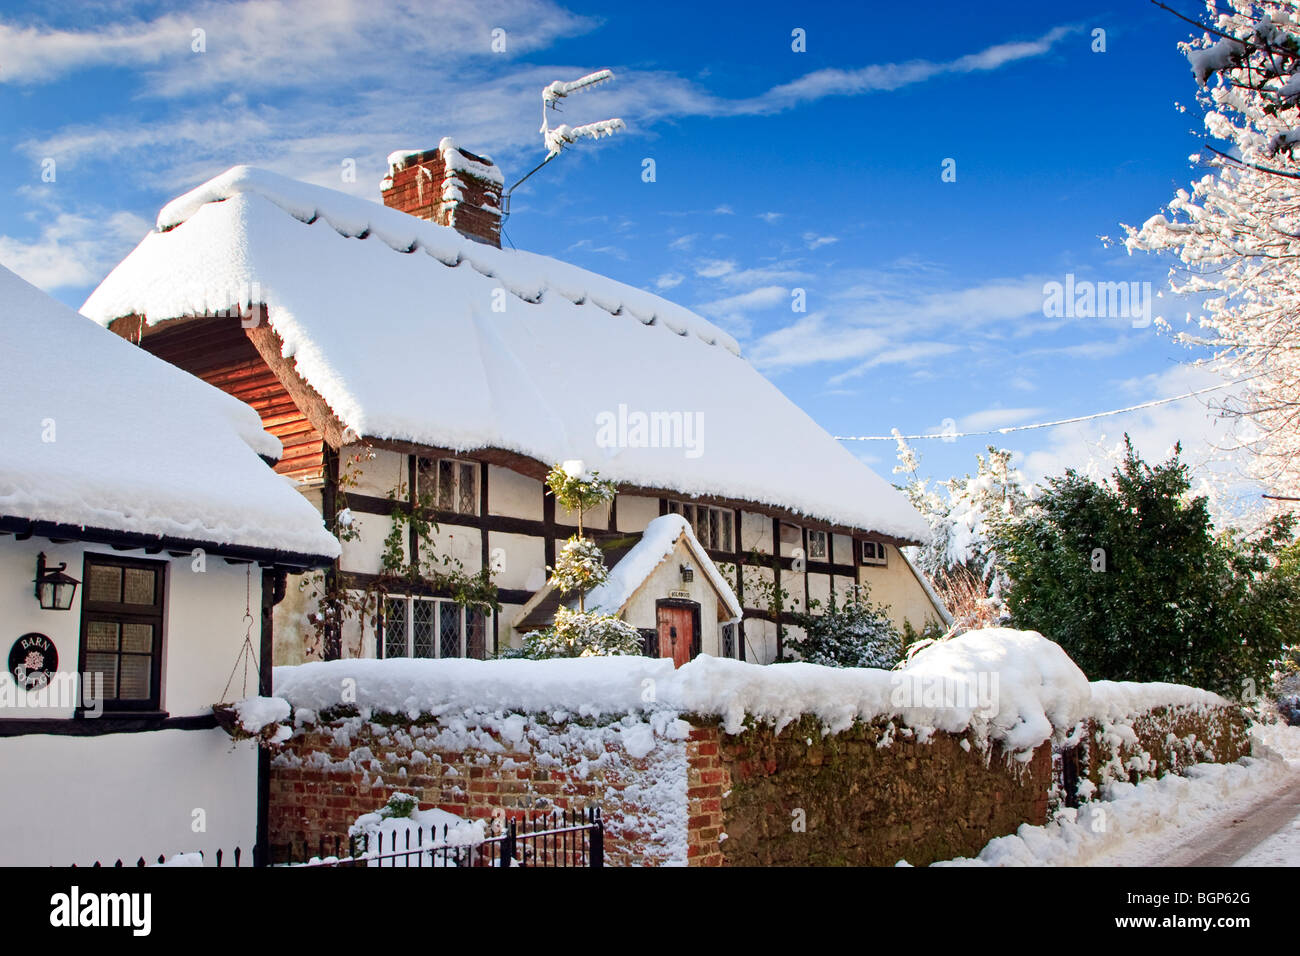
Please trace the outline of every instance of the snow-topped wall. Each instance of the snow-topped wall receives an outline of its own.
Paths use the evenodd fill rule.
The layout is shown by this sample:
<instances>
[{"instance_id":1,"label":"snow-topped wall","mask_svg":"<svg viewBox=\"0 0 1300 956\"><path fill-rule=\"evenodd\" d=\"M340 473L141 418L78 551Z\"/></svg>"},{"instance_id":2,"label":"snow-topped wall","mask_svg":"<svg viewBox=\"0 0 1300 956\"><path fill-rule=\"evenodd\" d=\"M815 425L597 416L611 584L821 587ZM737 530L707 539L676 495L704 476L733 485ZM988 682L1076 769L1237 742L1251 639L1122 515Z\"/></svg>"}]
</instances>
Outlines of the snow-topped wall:
<instances>
[{"instance_id":1,"label":"snow-topped wall","mask_svg":"<svg viewBox=\"0 0 1300 956\"><path fill-rule=\"evenodd\" d=\"M1176 685L1091 684L1058 646L1035 633L990 628L929 646L898 670L836 669L804 664L761 666L703 656L674 671L671 661L632 657L544 661L350 660L275 669L276 692L293 707L293 733L273 763L272 824L275 841L300 843L341 834L356 815L379 808L393 792L413 793L421 802L471 819L543 807L603 807L609 863L683 865L925 862L975 853L992 838L1046 821L1052 796L1061 797L1052 754L1099 730L1131 745L1161 730L1184 742L1173 764L1154 743L1136 752L1146 768L1241 756L1227 742L1188 725L1163 723L1162 713L1215 719L1235 709L1219 697Z\"/></svg>"}]
</instances>

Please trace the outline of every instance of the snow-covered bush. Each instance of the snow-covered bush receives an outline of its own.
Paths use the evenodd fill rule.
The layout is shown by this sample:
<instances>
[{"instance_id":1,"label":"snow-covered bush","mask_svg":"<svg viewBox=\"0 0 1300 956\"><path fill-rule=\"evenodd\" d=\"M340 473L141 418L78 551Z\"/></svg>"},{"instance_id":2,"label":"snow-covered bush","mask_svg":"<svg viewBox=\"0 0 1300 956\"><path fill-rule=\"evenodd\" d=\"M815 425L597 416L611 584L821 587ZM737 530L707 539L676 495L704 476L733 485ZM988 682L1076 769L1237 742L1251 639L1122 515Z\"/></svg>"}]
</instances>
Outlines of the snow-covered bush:
<instances>
[{"instance_id":1,"label":"snow-covered bush","mask_svg":"<svg viewBox=\"0 0 1300 956\"><path fill-rule=\"evenodd\" d=\"M807 612L795 612L788 615L790 622L804 630L804 636L790 635L786 643L798 653L798 660L834 667L867 667L885 669L892 668L902 657L903 645L900 633L890 620L884 605L868 602L869 589L865 586L851 588L840 604L832 591L823 613L820 600L811 600Z\"/></svg>"},{"instance_id":2,"label":"snow-covered bush","mask_svg":"<svg viewBox=\"0 0 1300 956\"><path fill-rule=\"evenodd\" d=\"M524 635L522 647L516 652L507 655L536 659L622 655L639 655L642 651L641 633L633 626L613 615L580 611L560 606L550 627Z\"/></svg>"}]
</instances>

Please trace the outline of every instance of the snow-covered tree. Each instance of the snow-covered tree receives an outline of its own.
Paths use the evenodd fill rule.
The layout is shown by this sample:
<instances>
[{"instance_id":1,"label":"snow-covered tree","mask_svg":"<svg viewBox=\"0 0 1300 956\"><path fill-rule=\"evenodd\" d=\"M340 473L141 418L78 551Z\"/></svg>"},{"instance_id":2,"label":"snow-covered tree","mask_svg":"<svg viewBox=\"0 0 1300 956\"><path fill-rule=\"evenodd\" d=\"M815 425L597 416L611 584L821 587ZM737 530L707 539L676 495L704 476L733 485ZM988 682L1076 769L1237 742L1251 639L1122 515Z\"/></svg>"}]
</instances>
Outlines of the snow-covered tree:
<instances>
[{"instance_id":1,"label":"snow-covered tree","mask_svg":"<svg viewBox=\"0 0 1300 956\"><path fill-rule=\"evenodd\" d=\"M833 667L848 667L891 668L902 658L903 638L891 622L885 605L869 603L869 589L864 585L850 588L838 603L833 589L824 611L819 600L812 599L806 612L789 613L790 622L804 630L803 636L793 635L788 638L788 645L799 654L798 660Z\"/></svg>"},{"instance_id":2,"label":"snow-covered tree","mask_svg":"<svg viewBox=\"0 0 1300 956\"><path fill-rule=\"evenodd\" d=\"M535 659L557 657L580 657L619 654L641 654L641 639L639 631L616 616L585 611L585 593L607 579L603 552L597 543L584 536L583 525L584 512L615 497L616 485L587 470L583 462L574 460L554 466L547 476L547 486L559 505L577 517L578 532L567 540L557 554L555 566L551 568L550 584L564 595L576 594L578 608L559 607L550 627L524 635L521 649L514 655Z\"/></svg>"},{"instance_id":3,"label":"snow-covered tree","mask_svg":"<svg viewBox=\"0 0 1300 956\"><path fill-rule=\"evenodd\" d=\"M1009 582L996 543L996 528L1023 513L1029 505L1031 489L1023 474L1011 465L1012 453L989 445L987 455L977 455L977 473L934 483L919 475L920 458L895 429L899 461L894 471L907 477L904 490L930 526L931 538L911 555L921 569L927 575L954 619L954 634L975 627L998 623L1006 617L1005 594Z\"/></svg>"},{"instance_id":4,"label":"snow-covered tree","mask_svg":"<svg viewBox=\"0 0 1300 956\"><path fill-rule=\"evenodd\" d=\"M1210 141L1192 160L1211 170L1187 188L1179 190L1164 212L1148 219L1140 228L1125 226L1127 249L1174 253L1182 263L1170 273L1175 293L1204 296L1197 323L1200 329L1179 335L1187 343L1209 348L1220 371L1243 382L1243 392L1223 403L1223 410L1246 425L1237 437L1250 452L1256 476L1279 495L1300 495L1300 268L1300 163L1296 155L1300 134L1300 3L1238 0L1211 2L1199 36L1180 45L1201 88L1198 95Z\"/></svg>"}]
</instances>

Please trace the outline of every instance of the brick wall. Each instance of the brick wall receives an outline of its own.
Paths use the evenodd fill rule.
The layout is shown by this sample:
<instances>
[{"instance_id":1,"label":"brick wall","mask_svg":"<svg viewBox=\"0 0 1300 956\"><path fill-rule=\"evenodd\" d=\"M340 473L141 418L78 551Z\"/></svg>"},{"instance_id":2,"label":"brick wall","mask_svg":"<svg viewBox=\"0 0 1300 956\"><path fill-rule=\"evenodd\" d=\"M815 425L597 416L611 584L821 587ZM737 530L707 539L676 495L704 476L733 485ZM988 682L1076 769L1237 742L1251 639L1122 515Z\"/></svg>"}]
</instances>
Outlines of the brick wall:
<instances>
[{"instance_id":1,"label":"brick wall","mask_svg":"<svg viewBox=\"0 0 1300 956\"><path fill-rule=\"evenodd\" d=\"M824 736L816 720L807 717L776 734L766 725L727 736L712 719L642 721L636 718L556 722L544 715L496 715L481 718L426 718L389 725L352 716L299 728L272 763L270 832L275 846L342 838L359 815L379 809L396 792L413 794L424 808L439 807L465 818L492 818L495 812L600 806L606 823L606 860L609 865L893 865L902 858L914 865L978 853L990 839L1046 822L1054 783L1051 744L1044 743L1025 761L964 736L937 732L922 737L884 718ZM1081 773L1099 783L1123 772L1146 777L1207 760L1232 761L1250 752L1241 708L1173 708L1156 708L1120 723L1091 722L1076 735Z\"/></svg>"},{"instance_id":2,"label":"brick wall","mask_svg":"<svg viewBox=\"0 0 1300 956\"><path fill-rule=\"evenodd\" d=\"M686 741L656 735L652 752L641 757L629 754L621 724L585 727L548 725L543 719L516 717L514 727L496 719L466 726L463 721L429 721L389 727L352 717L299 729L272 762L270 828L273 848L342 838L359 815L379 809L394 792L415 795L422 808L438 807L468 819L491 818L498 808L511 811L601 807L606 826L606 861L608 865L659 864L685 857ZM671 798L680 791L680 808Z\"/></svg>"},{"instance_id":3,"label":"brick wall","mask_svg":"<svg viewBox=\"0 0 1300 956\"><path fill-rule=\"evenodd\" d=\"M915 865L977 853L991 838L1013 832L1021 823L1040 824L1046 821L1051 773L1050 745L1043 744L1028 761L1018 761L996 748L986 752L966 738L938 732L923 740L885 720L856 725L840 734L823 736L815 720L807 718L777 735L764 726L730 737L713 728L698 746L717 750L716 766L702 767L698 792L700 815L692 798L692 845L703 849L717 816L703 812L717 797L725 836L720 849L727 865L770 866L856 865L889 866L903 859Z\"/></svg>"},{"instance_id":4,"label":"brick wall","mask_svg":"<svg viewBox=\"0 0 1300 956\"><path fill-rule=\"evenodd\" d=\"M382 196L385 205L438 224L455 228L464 235L481 240L500 248L501 186L480 178L464 170L452 170L448 176L441 150L431 149L408 159L404 168L393 170L390 180L385 180ZM454 177L460 198L444 203L444 182ZM491 165L483 158L461 150L469 159Z\"/></svg>"}]
</instances>

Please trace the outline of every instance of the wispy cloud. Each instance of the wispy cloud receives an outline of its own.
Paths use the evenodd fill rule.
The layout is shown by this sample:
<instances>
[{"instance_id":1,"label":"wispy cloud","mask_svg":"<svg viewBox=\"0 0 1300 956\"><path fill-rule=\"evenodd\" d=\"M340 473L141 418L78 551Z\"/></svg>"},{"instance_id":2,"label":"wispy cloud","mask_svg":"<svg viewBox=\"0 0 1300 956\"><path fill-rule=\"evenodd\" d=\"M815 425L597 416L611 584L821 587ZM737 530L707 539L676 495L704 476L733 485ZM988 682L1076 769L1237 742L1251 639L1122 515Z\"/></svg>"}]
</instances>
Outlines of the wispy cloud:
<instances>
[{"instance_id":1,"label":"wispy cloud","mask_svg":"<svg viewBox=\"0 0 1300 956\"><path fill-rule=\"evenodd\" d=\"M29 240L0 234L0 263L29 282L47 291L83 287L96 282L147 234L153 224L129 212L107 212L95 207L80 213L53 211L44 221L35 237Z\"/></svg>"},{"instance_id":2,"label":"wispy cloud","mask_svg":"<svg viewBox=\"0 0 1300 956\"><path fill-rule=\"evenodd\" d=\"M57 26L30 18L0 18L0 85L49 83L92 67L112 67L139 75L142 97L168 103L161 109L129 106L107 124L73 124L32 138L21 146L29 158L56 157L62 162L133 154L148 160L132 165L142 182L169 190L200 181L237 162L250 162L374 198L372 182L340 183L337 166L345 158L356 159L358 171L382 176L384 155L393 148L448 135L521 166L539 153L535 114L541 88L556 78L588 72L592 63L525 63L563 39L589 32L599 23L548 0L488 0L470 5L444 0L298 0L222 3L210 1L124 23ZM687 117L766 115L824 98L893 90L942 75L984 71L1045 54L1072 28L1060 27L1034 40L1003 43L952 60L874 64L850 70L818 70L750 97L722 98L702 85L708 78L613 65L618 80L601 91L603 108L626 119L631 135L646 134L659 124ZM491 52L491 29L506 30L506 53ZM203 29L206 52L194 52L193 30ZM727 215L733 207L721 203L712 212ZM393 62L414 63L416 67L392 70Z\"/></svg>"},{"instance_id":3,"label":"wispy cloud","mask_svg":"<svg viewBox=\"0 0 1300 956\"><path fill-rule=\"evenodd\" d=\"M751 327L750 313L772 308L778 305L789 304L789 294L787 289L781 286L764 286L742 293L709 301L695 307L700 313L718 322L737 334L746 335Z\"/></svg>"},{"instance_id":4,"label":"wispy cloud","mask_svg":"<svg viewBox=\"0 0 1300 956\"><path fill-rule=\"evenodd\" d=\"M822 246L832 244L839 241L837 236L820 235L810 231L803 234L803 239L810 250L814 250Z\"/></svg>"},{"instance_id":5,"label":"wispy cloud","mask_svg":"<svg viewBox=\"0 0 1300 956\"><path fill-rule=\"evenodd\" d=\"M696 275L705 278L717 278L727 275L735 270L735 262L731 260L705 259L696 263L695 268Z\"/></svg>"},{"instance_id":6,"label":"wispy cloud","mask_svg":"<svg viewBox=\"0 0 1300 956\"><path fill-rule=\"evenodd\" d=\"M40 22L0 22L0 62L6 64L0 82L31 84L46 82L93 67L114 66L144 73L146 94L172 98L203 90L274 88L342 78L358 89L363 80L392 78L391 64L398 58L422 58L440 70L469 60L512 59L591 30L599 21L570 12L547 0L478 0L472 5L443 0L285 0L275 3L246 0L232 3L202 2L158 16L71 29L52 27ZM493 50L493 28L505 29L505 51Z\"/></svg>"}]
</instances>

